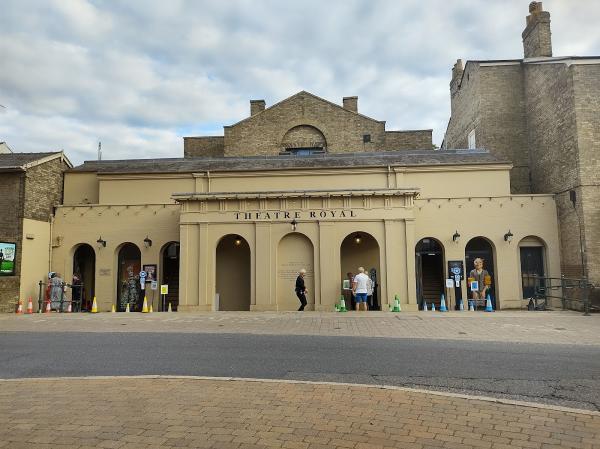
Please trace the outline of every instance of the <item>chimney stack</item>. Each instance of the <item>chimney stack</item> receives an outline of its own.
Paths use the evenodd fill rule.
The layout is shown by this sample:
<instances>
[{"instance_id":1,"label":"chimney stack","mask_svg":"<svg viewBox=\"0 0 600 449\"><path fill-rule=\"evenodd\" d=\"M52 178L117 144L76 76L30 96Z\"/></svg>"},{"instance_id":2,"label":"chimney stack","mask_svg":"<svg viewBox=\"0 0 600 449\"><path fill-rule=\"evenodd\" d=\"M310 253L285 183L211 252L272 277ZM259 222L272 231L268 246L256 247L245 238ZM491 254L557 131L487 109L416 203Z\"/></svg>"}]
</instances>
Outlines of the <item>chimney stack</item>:
<instances>
[{"instance_id":1,"label":"chimney stack","mask_svg":"<svg viewBox=\"0 0 600 449\"><path fill-rule=\"evenodd\" d=\"M265 100L250 100L250 113L252 117L254 115L265 110L265 106L266 106Z\"/></svg>"},{"instance_id":2,"label":"chimney stack","mask_svg":"<svg viewBox=\"0 0 600 449\"><path fill-rule=\"evenodd\" d=\"M526 18L526 27L522 34L524 53L524 58L543 57L552 57L552 51L550 21L550 13L543 10L542 2L533 1L529 5L529 14Z\"/></svg>"},{"instance_id":3,"label":"chimney stack","mask_svg":"<svg viewBox=\"0 0 600 449\"><path fill-rule=\"evenodd\" d=\"M463 63L462 59L457 59L457 60L452 69L452 76L450 84L450 91L452 96L458 91L459 85L463 75L464 69Z\"/></svg>"},{"instance_id":4,"label":"chimney stack","mask_svg":"<svg viewBox=\"0 0 600 449\"><path fill-rule=\"evenodd\" d=\"M343 108L350 111L358 113L358 97L356 96L352 96L350 97L343 97Z\"/></svg>"}]
</instances>

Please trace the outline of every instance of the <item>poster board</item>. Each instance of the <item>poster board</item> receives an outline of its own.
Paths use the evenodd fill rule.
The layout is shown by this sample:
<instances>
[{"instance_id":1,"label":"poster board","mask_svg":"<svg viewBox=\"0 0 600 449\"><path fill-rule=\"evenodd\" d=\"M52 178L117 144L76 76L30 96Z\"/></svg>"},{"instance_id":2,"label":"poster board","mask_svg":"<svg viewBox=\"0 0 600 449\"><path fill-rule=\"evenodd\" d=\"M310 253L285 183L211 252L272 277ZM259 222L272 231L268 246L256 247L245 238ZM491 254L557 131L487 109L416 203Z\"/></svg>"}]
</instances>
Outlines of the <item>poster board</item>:
<instances>
[{"instance_id":1,"label":"poster board","mask_svg":"<svg viewBox=\"0 0 600 449\"><path fill-rule=\"evenodd\" d=\"M17 249L16 247L16 243L4 242L0 242L0 276L15 276L16 254Z\"/></svg>"}]
</instances>

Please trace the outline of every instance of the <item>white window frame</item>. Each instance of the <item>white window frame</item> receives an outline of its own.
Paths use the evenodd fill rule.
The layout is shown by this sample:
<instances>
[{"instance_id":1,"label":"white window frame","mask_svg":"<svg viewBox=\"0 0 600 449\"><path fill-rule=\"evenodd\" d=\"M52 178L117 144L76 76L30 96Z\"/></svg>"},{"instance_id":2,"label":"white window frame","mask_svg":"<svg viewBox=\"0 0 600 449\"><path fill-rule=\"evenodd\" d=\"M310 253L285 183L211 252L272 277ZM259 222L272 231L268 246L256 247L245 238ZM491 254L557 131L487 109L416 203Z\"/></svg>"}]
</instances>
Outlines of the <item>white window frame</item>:
<instances>
[{"instance_id":1,"label":"white window frame","mask_svg":"<svg viewBox=\"0 0 600 449\"><path fill-rule=\"evenodd\" d=\"M468 149L476 149L476 148L475 129L474 129L470 131L468 135Z\"/></svg>"}]
</instances>

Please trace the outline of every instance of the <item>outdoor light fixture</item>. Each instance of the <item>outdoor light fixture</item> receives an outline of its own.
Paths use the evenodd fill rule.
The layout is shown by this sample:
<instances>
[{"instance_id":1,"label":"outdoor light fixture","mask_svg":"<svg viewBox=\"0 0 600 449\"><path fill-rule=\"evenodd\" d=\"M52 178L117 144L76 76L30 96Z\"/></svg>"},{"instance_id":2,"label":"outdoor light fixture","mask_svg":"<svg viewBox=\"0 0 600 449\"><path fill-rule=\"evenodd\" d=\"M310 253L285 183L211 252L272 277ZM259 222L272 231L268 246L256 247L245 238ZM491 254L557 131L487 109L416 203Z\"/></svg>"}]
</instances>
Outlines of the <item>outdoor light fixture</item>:
<instances>
[{"instance_id":1,"label":"outdoor light fixture","mask_svg":"<svg viewBox=\"0 0 600 449\"><path fill-rule=\"evenodd\" d=\"M458 243L460 239L460 235L457 230L456 230L452 237L452 239L454 243Z\"/></svg>"},{"instance_id":2,"label":"outdoor light fixture","mask_svg":"<svg viewBox=\"0 0 600 449\"><path fill-rule=\"evenodd\" d=\"M98 248L105 247L106 247L107 242L100 236L98 240L96 241Z\"/></svg>"},{"instance_id":3,"label":"outdoor light fixture","mask_svg":"<svg viewBox=\"0 0 600 449\"><path fill-rule=\"evenodd\" d=\"M234 240L235 247L236 246L240 246L242 242L242 238L238 235L237 235Z\"/></svg>"},{"instance_id":4,"label":"outdoor light fixture","mask_svg":"<svg viewBox=\"0 0 600 449\"><path fill-rule=\"evenodd\" d=\"M504 241L511 243L513 236L512 232L509 230L504 236Z\"/></svg>"},{"instance_id":5,"label":"outdoor light fixture","mask_svg":"<svg viewBox=\"0 0 600 449\"><path fill-rule=\"evenodd\" d=\"M292 230L295 231L296 231L298 223L294 218L291 222Z\"/></svg>"},{"instance_id":6,"label":"outdoor light fixture","mask_svg":"<svg viewBox=\"0 0 600 449\"><path fill-rule=\"evenodd\" d=\"M356 244L360 244L362 240L362 236L361 235L357 233L356 235L355 233L354 240Z\"/></svg>"},{"instance_id":7,"label":"outdoor light fixture","mask_svg":"<svg viewBox=\"0 0 600 449\"><path fill-rule=\"evenodd\" d=\"M152 241L147 235L146 238L143 240L144 244L145 247L148 248L152 246Z\"/></svg>"}]
</instances>

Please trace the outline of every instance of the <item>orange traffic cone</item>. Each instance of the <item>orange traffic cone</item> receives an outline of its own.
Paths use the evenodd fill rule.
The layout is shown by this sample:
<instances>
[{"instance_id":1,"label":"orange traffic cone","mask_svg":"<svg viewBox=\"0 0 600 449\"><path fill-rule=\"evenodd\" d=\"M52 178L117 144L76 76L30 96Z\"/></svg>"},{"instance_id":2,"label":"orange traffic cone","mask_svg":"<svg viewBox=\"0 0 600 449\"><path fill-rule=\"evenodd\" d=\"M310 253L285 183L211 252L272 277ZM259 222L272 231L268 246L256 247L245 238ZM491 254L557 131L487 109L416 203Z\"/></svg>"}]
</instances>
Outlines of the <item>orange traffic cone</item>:
<instances>
[{"instance_id":1,"label":"orange traffic cone","mask_svg":"<svg viewBox=\"0 0 600 449\"><path fill-rule=\"evenodd\" d=\"M46 304L45 313L50 313L51 311L51 306L49 300Z\"/></svg>"},{"instance_id":2,"label":"orange traffic cone","mask_svg":"<svg viewBox=\"0 0 600 449\"><path fill-rule=\"evenodd\" d=\"M72 304L70 301L68 304L67 313L72 313Z\"/></svg>"},{"instance_id":3,"label":"orange traffic cone","mask_svg":"<svg viewBox=\"0 0 600 449\"><path fill-rule=\"evenodd\" d=\"M17 314L23 314L23 311L22 300L19 299L18 303L18 307L16 313Z\"/></svg>"},{"instance_id":4,"label":"orange traffic cone","mask_svg":"<svg viewBox=\"0 0 600 449\"><path fill-rule=\"evenodd\" d=\"M28 302L28 304L26 313L29 314L33 314L33 308L32 299L33 298L29 297Z\"/></svg>"}]
</instances>

